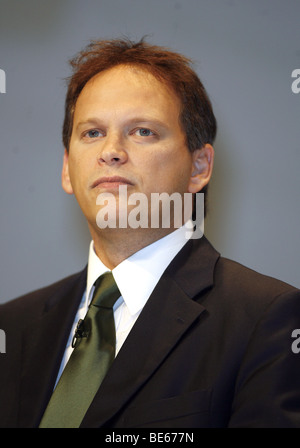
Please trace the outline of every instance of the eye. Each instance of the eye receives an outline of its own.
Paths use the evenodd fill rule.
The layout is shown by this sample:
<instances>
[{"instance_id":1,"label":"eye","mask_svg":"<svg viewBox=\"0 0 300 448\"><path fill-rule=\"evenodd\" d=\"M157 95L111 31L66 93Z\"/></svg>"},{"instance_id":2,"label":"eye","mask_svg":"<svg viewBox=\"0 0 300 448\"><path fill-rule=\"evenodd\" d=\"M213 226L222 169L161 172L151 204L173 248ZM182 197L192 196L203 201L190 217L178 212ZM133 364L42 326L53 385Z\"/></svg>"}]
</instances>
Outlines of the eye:
<instances>
[{"instance_id":1,"label":"eye","mask_svg":"<svg viewBox=\"0 0 300 448\"><path fill-rule=\"evenodd\" d=\"M95 129L92 129L84 133L84 136L92 139L94 138L98 138L98 137L102 136L102 134L99 130Z\"/></svg>"},{"instance_id":2,"label":"eye","mask_svg":"<svg viewBox=\"0 0 300 448\"><path fill-rule=\"evenodd\" d=\"M138 129L133 133L139 136L146 137L152 136L156 134L155 133L149 129L147 128L140 128Z\"/></svg>"}]
</instances>

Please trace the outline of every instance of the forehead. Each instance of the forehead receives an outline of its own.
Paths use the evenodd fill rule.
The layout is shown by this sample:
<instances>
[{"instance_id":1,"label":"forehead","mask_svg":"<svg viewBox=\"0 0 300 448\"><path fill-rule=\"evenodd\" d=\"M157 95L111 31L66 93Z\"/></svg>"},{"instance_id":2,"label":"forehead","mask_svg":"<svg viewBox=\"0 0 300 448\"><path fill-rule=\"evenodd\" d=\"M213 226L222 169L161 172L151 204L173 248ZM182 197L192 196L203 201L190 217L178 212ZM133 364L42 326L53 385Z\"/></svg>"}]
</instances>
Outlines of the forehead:
<instances>
[{"instance_id":1,"label":"forehead","mask_svg":"<svg viewBox=\"0 0 300 448\"><path fill-rule=\"evenodd\" d=\"M102 110L108 109L112 107L117 109L126 104L129 107L135 108L139 107L145 110L162 110L168 113L179 114L181 109L179 99L173 90L164 82L158 79L145 69L135 66L128 66L120 65L99 73L93 77L86 83L78 98L75 108L75 116L76 114L76 109L85 110L101 105Z\"/></svg>"}]
</instances>

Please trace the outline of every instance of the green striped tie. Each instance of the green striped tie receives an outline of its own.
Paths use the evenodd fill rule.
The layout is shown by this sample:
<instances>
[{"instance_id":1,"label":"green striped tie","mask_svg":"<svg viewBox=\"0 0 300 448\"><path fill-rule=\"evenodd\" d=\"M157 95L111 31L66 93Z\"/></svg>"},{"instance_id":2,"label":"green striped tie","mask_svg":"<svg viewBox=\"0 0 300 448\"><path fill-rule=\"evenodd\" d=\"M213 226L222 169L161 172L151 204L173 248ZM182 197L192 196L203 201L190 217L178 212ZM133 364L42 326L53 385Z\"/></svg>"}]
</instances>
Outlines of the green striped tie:
<instances>
[{"instance_id":1,"label":"green striped tie","mask_svg":"<svg viewBox=\"0 0 300 448\"><path fill-rule=\"evenodd\" d=\"M78 428L93 399L115 356L115 331L113 305L121 295L111 273L105 273L95 282L95 291L91 304L84 320L77 329L74 350L53 393L40 424L39 428Z\"/></svg>"}]
</instances>

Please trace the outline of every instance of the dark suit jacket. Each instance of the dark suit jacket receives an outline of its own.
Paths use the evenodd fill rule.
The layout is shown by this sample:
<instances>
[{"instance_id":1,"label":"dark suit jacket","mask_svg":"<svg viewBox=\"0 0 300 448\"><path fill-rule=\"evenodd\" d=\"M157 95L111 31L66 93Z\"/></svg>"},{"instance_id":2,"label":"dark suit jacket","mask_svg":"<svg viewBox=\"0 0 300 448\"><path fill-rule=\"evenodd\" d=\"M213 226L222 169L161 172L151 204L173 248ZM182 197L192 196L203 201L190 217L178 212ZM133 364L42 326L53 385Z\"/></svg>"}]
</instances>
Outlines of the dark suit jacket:
<instances>
[{"instance_id":1,"label":"dark suit jacket","mask_svg":"<svg viewBox=\"0 0 300 448\"><path fill-rule=\"evenodd\" d=\"M83 427L140 428L255 427L300 427L300 356L292 352L292 331L300 326L300 296L298 290L277 280L263 276L236 263L220 257L204 237L200 240L190 240L168 267L148 301L98 391L82 422ZM0 354L0 427L37 427L50 397L71 326L86 284L86 270L55 284L0 306L0 328L6 332L6 354Z\"/></svg>"}]
</instances>

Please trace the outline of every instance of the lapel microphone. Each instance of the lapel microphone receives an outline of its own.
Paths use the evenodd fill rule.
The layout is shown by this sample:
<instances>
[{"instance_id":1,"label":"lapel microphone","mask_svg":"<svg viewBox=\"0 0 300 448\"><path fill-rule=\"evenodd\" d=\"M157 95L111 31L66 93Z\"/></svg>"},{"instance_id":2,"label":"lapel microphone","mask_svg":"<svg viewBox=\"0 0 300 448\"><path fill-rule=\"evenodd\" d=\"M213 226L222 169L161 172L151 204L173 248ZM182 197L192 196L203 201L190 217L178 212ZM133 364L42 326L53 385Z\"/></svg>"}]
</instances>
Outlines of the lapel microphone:
<instances>
[{"instance_id":1,"label":"lapel microphone","mask_svg":"<svg viewBox=\"0 0 300 448\"><path fill-rule=\"evenodd\" d=\"M72 348L75 348L77 341L81 340L83 337L87 337L89 332L85 331L84 325L84 321L83 319L79 319L79 320L76 327L72 341Z\"/></svg>"}]
</instances>

